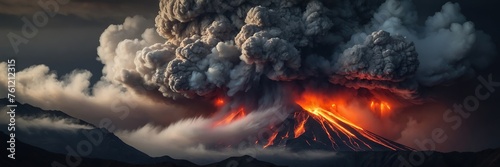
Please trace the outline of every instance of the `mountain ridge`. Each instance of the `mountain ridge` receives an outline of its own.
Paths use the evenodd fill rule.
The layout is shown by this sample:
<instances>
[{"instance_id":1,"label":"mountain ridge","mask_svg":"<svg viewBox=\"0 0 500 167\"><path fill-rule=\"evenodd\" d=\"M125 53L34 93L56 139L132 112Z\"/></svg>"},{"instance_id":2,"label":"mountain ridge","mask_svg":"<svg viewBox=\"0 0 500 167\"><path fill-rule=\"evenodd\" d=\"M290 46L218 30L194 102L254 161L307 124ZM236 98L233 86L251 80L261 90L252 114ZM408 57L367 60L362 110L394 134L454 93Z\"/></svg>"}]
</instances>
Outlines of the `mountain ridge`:
<instances>
[{"instance_id":1,"label":"mountain ridge","mask_svg":"<svg viewBox=\"0 0 500 167\"><path fill-rule=\"evenodd\" d=\"M200 165L184 160L174 159L168 156L154 158L150 157L152 161L148 163L136 164L106 159L97 158L81 157L81 162L76 166L83 167L225 167L228 165L236 163L243 167L277 167L274 164L257 160L257 159L247 156L235 157L231 157L216 163L205 165ZM43 167L47 166L58 167L72 166L67 162L67 155L57 153L53 153L37 147L25 143L17 139L16 144L16 160L13 160L4 156L0 157L0 163L4 167ZM0 140L4 141L10 139L3 131L0 135ZM2 155L7 155L6 150L1 149Z\"/></svg>"},{"instance_id":2,"label":"mountain ridge","mask_svg":"<svg viewBox=\"0 0 500 167\"><path fill-rule=\"evenodd\" d=\"M429 156L424 156L424 161L418 165L413 165L409 163L412 166L431 167L464 167L475 166L496 167L500 166L500 148L498 149L490 149L477 152L456 152L444 153L432 151L428 152L398 151L382 151L338 152L337 158L322 160L311 160L307 161L295 160L291 160L287 163L298 167L302 166L317 167L337 165L337 166L354 167L391 167L404 166L398 157L409 158L415 153L425 155L430 152ZM274 167L278 165L258 160L249 156L243 156L239 157L230 157L221 161L205 165L198 165L193 163L185 164L186 160L178 160L175 162L169 161L165 161L146 164L134 164L111 160L83 157L79 167L237 167ZM4 167L42 167L46 166L61 167L66 167L66 157L62 154L52 153L42 149L26 144L21 141L16 141L16 151L16 160L9 159L5 156L0 157L0 163ZM0 133L0 140L7 140L8 136L4 133ZM62 164L58 166L51 165L55 162ZM2 154L6 154L4 149L1 150ZM409 162L411 159L405 159Z\"/></svg>"},{"instance_id":3,"label":"mountain ridge","mask_svg":"<svg viewBox=\"0 0 500 167\"><path fill-rule=\"evenodd\" d=\"M266 159L274 163L263 162L249 156L234 157L230 157L224 160L204 165L199 165L186 160L175 159L168 156L158 157L151 157L126 144L113 134L104 129L94 128L92 129L85 129L75 132L78 134L85 132L89 133L98 131L103 133L105 138L102 144L109 147L96 148L93 152L97 153L92 156L82 156L82 162L81 167L93 167L97 166L108 167L116 166L123 167L154 167L177 166L195 166L218 167L235 166L242 167L265 166L277 166L274 164L294 166L330 166L334 164L341 166L401 166L401 161L399 157L405 158L410 162L411 155L416 153L426 155L426 153L431 153L420 166L459 167L464 166L500 166L500 149L490 149L475 153L469 152L452 152L448 153L434 152L390 151L337 151L334 158L315 160L288 159L284 160L274 159ZM62 149L57 153L50 151L54 147L64 148L65 145L75 146L86 136L74 136L75 140L71 140L67 143L61 142L61 138L72 138L62 133L53 137L50 131L44 131L44 135L24 137L20 136L16 142L16 158L21 161L12 161L5 156L1 157L0 160L2 166L17 166L28 167L51 166L52 162L56 161L64 165L66 150ZM20 110L18 112L21 117L33 115L38 116L37 113L41 112L46 113L45 110L26 104L17 103ZM294 141L287 141L289 145L294 142L298 143L298 151L304 145L305 141L310 140L315 136L313 131L305 133ZM48 111L49 116L70 119L76 119L60 111ZM47 134L57 140L53 141L46 141L53 144L41 143L25 143L26 141L31 142L48 140ZM0 140L7 140L8 136L2 132L0 135ZM6 104L4 100L0 99L0 107ZM4 156L8 154L5 149L1 149ZM115 157L109 157L108 154L120 154ZM324 147L325 143L318 142L319 146ZM7 147L3 141L4 148ZM15 132L17 137L19 132ZM320 128L315 131L323 130Z\"/></svg>"}]
</instances>

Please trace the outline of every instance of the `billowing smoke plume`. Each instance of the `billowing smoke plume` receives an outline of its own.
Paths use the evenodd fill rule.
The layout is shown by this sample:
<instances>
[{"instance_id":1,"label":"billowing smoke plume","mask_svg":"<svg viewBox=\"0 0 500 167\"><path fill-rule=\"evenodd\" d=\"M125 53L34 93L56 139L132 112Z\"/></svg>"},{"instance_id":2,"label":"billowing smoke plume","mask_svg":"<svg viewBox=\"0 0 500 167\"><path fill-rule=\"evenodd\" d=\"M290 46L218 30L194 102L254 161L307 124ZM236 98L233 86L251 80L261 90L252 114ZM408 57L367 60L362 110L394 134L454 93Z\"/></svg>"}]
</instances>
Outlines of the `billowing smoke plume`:
<instances>
[{"instance_id":1,"label":"billowing smoke plume","mask_svg":"<svg viewBox=\"0 0 500 167\"><path fill-rule=\"evenodd\" d=\"M326 81L333 85L392 93L400 99L410 102L420 102L420 92L427 87L450 83L459 78L473 76L475 71L487 65L495 53L492 42L485 33L475 30L474 25L462 15L458 4L448 3L443 6L442 10L427 18L424 25L418 24L418 14L410 0L362 1L278 0L269 1L261 0L249 0L227 1L161 0L159 13L156 19L156 29L160 36L165 38L166 42L149 46L138 52L133 60L135 68L128 68L120 73L122 83L131 88L137 88L137 84L157 90L167 99L190 98L208 98L226 96L233 101L242 101L248 96L259 104L254 105L255 110L266 111L263 101L275 102L275 91L266 92L287 83L306 86L303 81ZM185 123L196 131L211 131L195 129L199 127L204 130L207 119L196 119L158 130L158 145L166 141L164 135ZM185 145L194 147L199 143L212 145L223 136L240 136L239 133L227 131L205 140L203 136L181 139ZM120 136L136 136L155 128L150 126L133 131L123 132ZM138 139L122 137L129 143L137 147L149 147ZM165 152L152 149L154 153L160 155ZM285 98L278 103L288 103ZM405 128L393 130L400 132ZM167 149L171 151L183 148Z\"/></svg>"},{"instance_id":2,"label":"billowing smoke plume","mask_svg":"<svg viewBox=\"0 0 500 167\"><path fill-rule=\"evenodd\" d=\"M158 90L167 98L175 98L183 96L190 98L201 96L210 97L217 93L224 93L231 97L238 92L246 92L259 87L262 80L281 81L293 81L309 79L328 80L332 83L354 88L364 88L372 90L387 90L405 99L413 100L419 97L419 85L428 86L450 82L474 71L488 62L493 52L493 47L487 35L474 29L474 25L462 16L458 4L448 3L444 5L442 11L428 18L424 25L417 25L417 14L410 0L389 0L385 2L343 1L334 2L313 0L279 1L240 0L236 1L206 1L176 0L160 2L160 12L156 19L157 32L168 41L164 43L152 44L158 41L148 29L143 35L144 40L126 40L119 43L115 53L108 54L106 50L99 50L101 58L106 65L105 72L108 78L121 82L133 88L146 87ZM138 50L137 54L129 50ZM473 49L479 47L485 49Z\"/></svg>"},{"instance_id":3,"label":"billowing smoke plume","mask_svg":"<svg viewBox=\"0 0 500 167\"><path fill-rule=\"evenodd\" d=\"M413 43L407 42L403 36L390 36L388 32L382 31L377 31L368 36L363 44L354 46L345 50L338 58L333 67L335 74L330 77L330 82L347 86L348 87L375 89L387 89L406 98L413 98L404 95L411 95L415 93L408 86L403 85L405 81L410 80L417 69L419 64Z\"/></svg>"}]
</instances>

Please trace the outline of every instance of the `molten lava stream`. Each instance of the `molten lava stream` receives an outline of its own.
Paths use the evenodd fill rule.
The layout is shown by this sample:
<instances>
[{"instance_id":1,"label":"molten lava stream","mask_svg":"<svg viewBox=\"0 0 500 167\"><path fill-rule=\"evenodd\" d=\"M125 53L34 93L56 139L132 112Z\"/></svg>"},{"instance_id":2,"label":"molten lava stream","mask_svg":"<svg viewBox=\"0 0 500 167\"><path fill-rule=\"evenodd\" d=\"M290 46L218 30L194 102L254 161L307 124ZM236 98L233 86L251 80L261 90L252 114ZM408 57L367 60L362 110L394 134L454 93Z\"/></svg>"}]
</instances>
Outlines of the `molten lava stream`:
<instances>
[{"instance_id":1,"label":"molten lava stream","mask_svg":"<svg viewBox=\"0 0 500 167\"><path fill-rule=\"evenodd\" d=\"M294 117L297 121L298 122L295 126L294 131L294 138L297 138L304 133L305 133L305 127L304 127L306 122L309 117L309 115L296 112L294 116Z\"/></svg>"},{"instance_id":2,"label":"molten lava stream","mask_svg":"<svg viewBox=\"0 0 500 167\"><path fill-rule=\"evenodd\" d=\"M244 108L239 108L239 110L235 111L231 111L231 112L220 119L213 124L214 127L225 125L227 125L233 122L241 119L245 117L246 115Z\"/></svg>"},{"instance_id":3,"label":"molten lava stream","mask_svg":"<svg viewBox=\"0 0 500 167\"><path fill-rule=\"evenodd\" d=\"M341 122L357 129L361 131L363 131L364 130L360 127L348 121L344 118L340 116L333 113L333 112L317 107L319 108L314 108L311 110L304 109L307 111L312 114L313 114L313 118L322 124L325 131L329 137L329 138L333 143L333 137L328 133L328 129L324 126L325 124L328 125L329 129L337 133L337 137L338 135L340 138L339 132L347 136L350 144L344 143L349 147L354 150L358 150L360 148L359 144L354 140L356 140L360 142L369 148L371 148L371 146L363 141L357 138L357 136L352 132L345 127L340 124L339 122Z\"/></svg>"},{"instance_id":4,"label":"molten lava stream","mask_svg":"<svg viewBox=\"0 0 500 167\"><path fill-rule=\"evenodd\" d=\"M391 110L391 106L386 102L381 101L379 102L374 101L372 100L370 104L370 107L371 111L378 115L383 117L389 115Z\"/></svg>"},{"instance_id":5,"label":"molten lava stream","mask_svg":"<svg viewBox=\"0 0 500 167\"><path fill-rule=\"evenodd\" d=\"M346 109L342 103L336 104L334 100L329 100L330 98L308 92L307 92L302 95L300 99L296 100L296 103L300 106L315 120L319 122L325 132L332 143L333 148L338 145L329 131L330 130L336 133L338 137L342 139L341 135L347 137L347 141L342 141L349 147L354 150L362 150L360 143L370 149L373 149L369 144L359 138L356 134L360 135L372 142L379 144L392 150L396 150L398 147L391 144L384 139L375 135L365 130L359 126L351 122L341 115L341 113L346 114ZM383 115L385 111L390 111L390 106L386 103L382 102L376 103L373 100L370 106L373 111L375 107L380 108L379 112ZM295 138L303 134L305 130L301 119L297 117L298 125L295 129L296 133Z\"/></svg>"},{"instance_id":6,"label":"molten lava stream","mask_svg":"<svg viewBox=\"0 0 500 167\"><path fill-rule=\"evenodd\" d=\"M242 107L236 111L232 111L228 112L228 114L223 116L223 117L216 121L212 124L212 127L217 127L221 126L228 125L238 120L243 119L246 115L245 109ZM278 131L274 131L272 135L270 135L268 139L266 144L262 147L265 148L274 145L274 141L277 137L278 135ZM215 104L216 104L220 101L216 99ZM255 144L258 144L259 141L257 140L256 139ZM285 137L288 137L288 133L287 133ZM223 102L224 101L220 102L223 103ZM304 118L307 119L307 118L308 117Z\"/></svg>"},{"instance_id":7,"label":"molten lava stream","mask_svg":"<svg viewBox=\"0 0 500 167\"><path fill-rule=\"evenodd\" d=\"M274 144L274 140L275 140L278 134L278 131L275 131L269 138L267 143L265 143L267 144L262 147L265 148L266 148Z\"/></svg>"}]
</instances>

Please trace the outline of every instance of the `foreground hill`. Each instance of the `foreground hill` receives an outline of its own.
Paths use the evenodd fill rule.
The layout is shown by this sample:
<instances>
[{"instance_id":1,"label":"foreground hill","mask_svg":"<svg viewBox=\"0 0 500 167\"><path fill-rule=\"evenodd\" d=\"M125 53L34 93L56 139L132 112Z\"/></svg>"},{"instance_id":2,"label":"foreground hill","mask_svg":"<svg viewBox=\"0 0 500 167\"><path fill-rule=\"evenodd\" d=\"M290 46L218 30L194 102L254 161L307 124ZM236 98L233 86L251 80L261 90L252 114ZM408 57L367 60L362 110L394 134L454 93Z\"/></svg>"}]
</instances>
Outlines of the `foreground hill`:
<instances>
[{"instance_id":1,"label":"foreground hill","mask_svg":"<svg viewBox=\"0 0 500 167\"><path fill-rule=\"evenodd\" d=\"M45 150L26 144L23 142L18 140L16 143L16 161L6 157L8 153L5 148L0 150L1 154L0 163L2 167L61 167L72 166L66 163L67 155L49 152ZM82 157L80 163L75 166L84 167L198 167L199 165L182 160L159 158L150 158L151 162L161 160L161 162L146 164L135 164L122 162L114 160L109 160L103 159ZM229 158L220 162L207 165L207 167L226 167L235 164L240 167L273 167L277 165L256 160L247 156L235 157ZM1 132L0 137L1 141L6 141L9 139L7 135ZM2 142L2 148L8 147ZM132 159L135 157L127 157Z\"/></svg>"},{"instance_id":2,"label":"foreground hill","mask_svg":"<svg viewBox=\"0 0 500 167\"><path fill-rule=\"evenodd\" d=\"M422 164L412 166L433 167L471 167L475 166L480 167L496 167L500 166L500 149L492 149L474 153L462 153L454 152L450 153L430 152L392 151L388 151L378 152L374 151L358 152L339 152L336 158L325 160L304 161L294 160L290 160L287 164L291 166L323 166L362 167L393 167L404 166L398 158L400 156L408 158L411 154L420 153L424 154L431 153L430 156L426 156ZM18 140L16 143L16 160L7 159L7 150L1 149L0 163L2 167L62 167L71 166L66 164L66 155L62 154L52 153L44 150L24 143ZM80 167L198 167L202 166L184 160L166 159L160 162L145 164L135 164L122 162L114 160L109 160L94 158L82 158L81 164L77 165ZM276 165L258 160L248 156L232 157L217 163L203 165L206 167L274 167ZM4 141L8 140L8 136L2 133L0 133L0 140ZM51 165L55 162L62 164L60 165ZM2 147L7 147L3 143Z\"/></svg>"}]
</instances>

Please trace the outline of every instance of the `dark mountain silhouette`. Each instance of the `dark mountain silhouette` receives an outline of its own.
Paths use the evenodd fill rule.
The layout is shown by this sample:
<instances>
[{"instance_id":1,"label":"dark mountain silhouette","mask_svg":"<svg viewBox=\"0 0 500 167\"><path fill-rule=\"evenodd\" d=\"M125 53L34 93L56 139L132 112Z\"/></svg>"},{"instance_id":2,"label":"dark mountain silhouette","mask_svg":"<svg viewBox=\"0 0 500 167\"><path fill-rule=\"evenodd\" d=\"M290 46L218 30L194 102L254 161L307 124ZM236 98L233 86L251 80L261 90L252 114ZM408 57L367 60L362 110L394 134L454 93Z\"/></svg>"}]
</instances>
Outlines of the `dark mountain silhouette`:
<instances>
[{"instance_id":1,"label":"dark mountain silhouette","mask_svg":"<svg viewBox=\"0 0 500 167\"><path fill-rule=\"evenodd\" d=\"M68 147L78 155L84 157L84 161L89 160L80 166L117 166L125 166L133 164L145 164L165 166L199 166L186 160L178 160L168 156L156 157L151 157L144 153L130 146L125 143L112 133L104 129L95 127L95 126L82 120L75 118L60 111L52 110L46 110L26 104L16 103L16 118L22 118L27 120L41 118L45 118L57 120L63 119L74 124L88 126L88 129L69 130L65 130L44 128L40 128L25 130L18 128L16 130L16 148L20 153L23 160L37 158L33 152L41 152L44 156L46 160L41 159L37 162L50 166L48 160L54 159L61 163L65 162L65 155L69 154ZM93 145L89 154L84 156L79 154L77 146L83 142L87 142ZM252 159L252 161L246 161L242 164L250 164L250 166L275 166L271 164ZM91 141L97 133L102 134L102 140L96 145ZM0 109L9 104L7 99L0 99ZM9 140L5 134L6 128L2 128L2 141ZM26 165L38 166L34 163L24 162L18 163L23 167ZM1 151L6 153L1 155L9 155L3 150ZM215 163L212 165L221 166ZM255 163L261 165L251 165ZM2 147L7 149L7 146Z\"/></svg>"},{"instance_id":2,"label":"dark mountain silhouette","mask_svg":"<svg viewBox=\"0 0 500 167\"><path fill-rule=\"evenodd\" d=\"M294 117L296 114L293 114L285 121L293 123L284 124L285 130L278 133L271 146L284 146L293 150L309 150L313 149L320 150L343 151L392 151L396 150L403 151L410 151L414 149L385 138L366 130L359 129L339 120L336 120L340 126L354 135L354 137L342 132L338 127L326 125L320 125L322 123L311 117L308 117L304 125L305 132L296 138L294 136L294 130L297 124L298 123ZM306 112L305 111L297 111L305 113Z\"/></svg>"},{"instance_id":3,"label":"dark mountain silhouette","mask_svg":"<svg viewBox=\"0 0 500 167\"><path fill-rule=\"evenodd\" d=\"M7 158L8 151L5 149L1 149L1 154L6 156L0 157L0 163L2 167L67 167L71 166L66 161L68 156L64 154L53 153L30 145L18 140L16 142L16 155L14 160ZM181 160L173 159L169 157L153 158L150 157L149 163L136 164L99 158L95 158L81 157L81 161L75 166L82 167L197 167L201 166L185 160ZM208 167L227 167L228 165L237 164L242 167L275 167L276 165L270 163L259 161L248 156L241 157L232 157L217 163L206 165ZM3 133L0 133L0 141L8 141L10 137ZM6 144L2 144L3 148L7 148ZM132 159L135 157L127 157Z\"/></svg>"},{"instance_id":4,"label":"dark mountain silhouette","mask_svg":"<svg viewBox=\"0 0 500 167\"><path fill-rule=\"evenodd\" d=\"M82 120L73 117L61 111L53 110L44 110L38 107L33 106L28 104L22 104L16 101L16 102L12 104L8 102L8 98L1 98L0 101L0 108L4 106L11 105L17 105L16 113L16 117L33 118L42 118L46 117L53 118L62 118L70 120L74 123L82 125L94 126L93 125Z\"/></svg>"},{"instance_id":5,"label":"dark mountain silhouette","mask_svg":"<svg viewBox=\"0 0 500 167\"><path fill-rule=\"evenodd\" d=\"M297 167L304 166L325 166L360 167L396 167L403 166L399 157L405 158L411 166L432 167L470 167L474 166L481 167L496 167L500 166L500 149L491 149L475 153L467 152L463 153L455 152L448 153L432 152L393 151L363 151L355 152L351 151L345 152L338 152L336 158L319 160L288 160L285 164L290 164ZM5 156L0 157L0 163L2 167L66 167L66 155L54 153L26 144L18 140L16 143L16 160L8 159L6 149L0 149L1 154ZM111 160L95 158L87 158L83 157L78 167L198 167L199 165L183 160L164 160L160 162L145 164L134 164ZM203 166L207 167L272 167L276 165L258 160L249 156L244 156L240 157L232 157L222 161ZM411 162L419 162L420 159L409 160L413 156L413 158L418 154L424 155L424 158L419 165L412 165ZM9 139L6 134L0 132L0 140L5 141ZM53 166L54 161L64 166ZM5 148L5 144L1 144Z\"/></svg>"},{"instance_id":6,"label":"dark mountain silhouette","mask_svg":"<svg viewBox=\"0 0 500 167\"><path fill-rule=\"evenodd\" d=\"M105 129L94 127L96 126L70 116L60 111L45 110L25 104L16 103L16 119L22 118L28 120L43 118L54 120L62 120L70 122L76 125L82 125L88 127L87 129L62 129L40 128L34 128L26 130L18 127L16 129L16 138L30 145L38 147L53 153L66 154L72 151L78 153L78 145L90 144L91 148L90 154L84 156L91 158L99 158L126 162L131 163L142 163L151 161L151 158L146 154L130 146L125 143L112 133ZM0 101L0 108L8 102L4 99ZM3 128L0 130L6 132L7 128ZM103 137L98 137L98 135Z\"/></svg>"}]
</instances>

